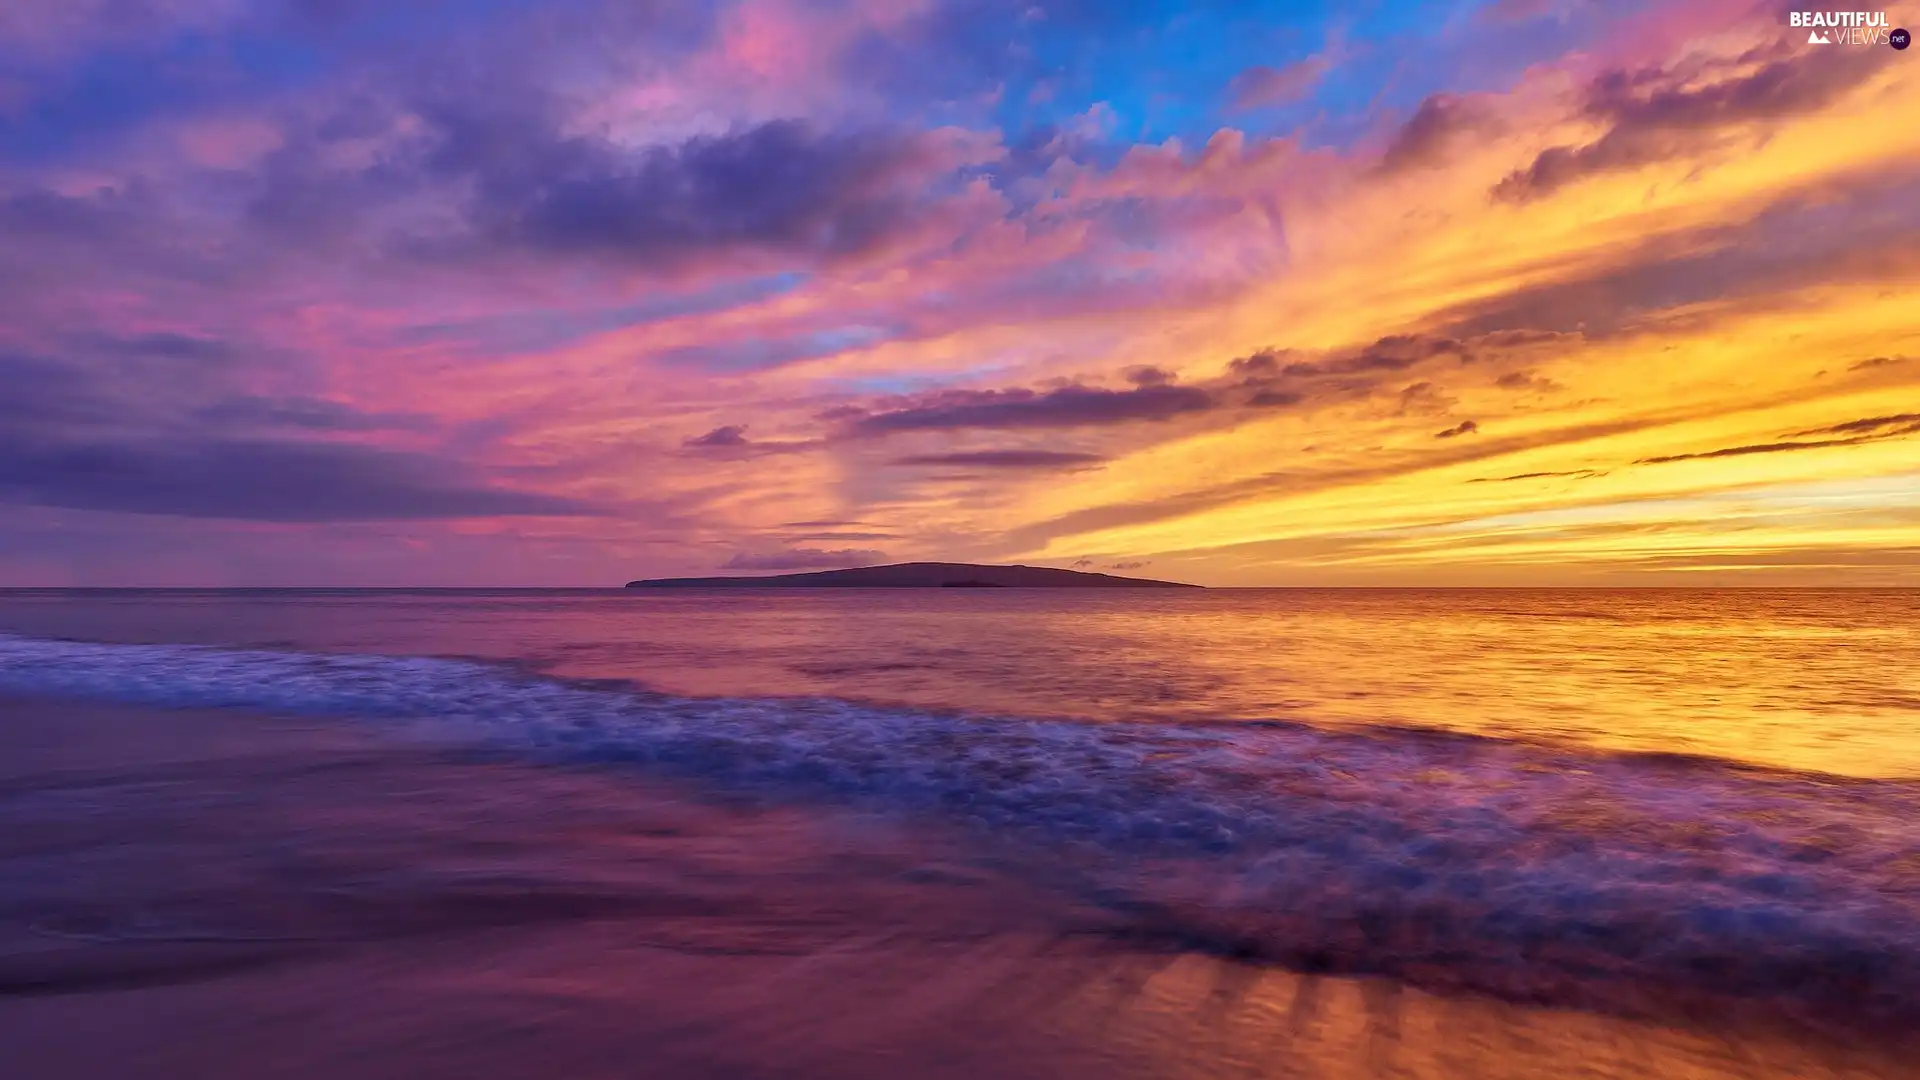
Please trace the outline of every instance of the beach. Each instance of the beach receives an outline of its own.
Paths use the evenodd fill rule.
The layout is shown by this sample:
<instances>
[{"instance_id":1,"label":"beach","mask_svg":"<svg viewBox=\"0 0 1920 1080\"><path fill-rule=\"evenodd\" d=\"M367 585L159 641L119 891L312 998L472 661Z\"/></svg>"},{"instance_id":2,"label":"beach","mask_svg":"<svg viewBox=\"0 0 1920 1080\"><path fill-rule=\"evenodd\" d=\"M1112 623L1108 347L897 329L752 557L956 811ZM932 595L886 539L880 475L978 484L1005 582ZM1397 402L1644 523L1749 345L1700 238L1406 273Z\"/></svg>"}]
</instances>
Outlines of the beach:
<instances>
[{"instance_id":1,"label":"beach","mask_svg":"<svg viewBox=\"0 0 1920 1080\"><path fill-rule=\"evenodd\" d=\"M12 698L0 702L0 1040L13 1077L764 1077L999 1076L1812 1077L1913 1075L1903 1049L1725 1016L1661 1022L1422 991L1389 979L1311 975L1197 949L1145 932L1134 916L1055 887L1013 853L937 827L822 808L730 799L619 769L525 765L450 739L430 725L380 731L332 720Z\"/></svg>"}]
</instances>

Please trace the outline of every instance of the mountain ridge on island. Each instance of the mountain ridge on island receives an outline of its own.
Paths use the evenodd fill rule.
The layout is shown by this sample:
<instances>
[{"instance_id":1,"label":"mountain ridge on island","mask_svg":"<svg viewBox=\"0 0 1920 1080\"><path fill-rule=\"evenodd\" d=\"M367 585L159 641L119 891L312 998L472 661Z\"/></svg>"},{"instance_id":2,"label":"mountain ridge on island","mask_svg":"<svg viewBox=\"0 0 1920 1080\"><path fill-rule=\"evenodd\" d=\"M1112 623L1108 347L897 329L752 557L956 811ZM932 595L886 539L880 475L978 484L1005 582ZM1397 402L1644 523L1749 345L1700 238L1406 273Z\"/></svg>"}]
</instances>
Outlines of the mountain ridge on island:
<instances>
[{"instance_id":1,"label":"mountain ridge on island","mask_svg":"<svg viewBox=\"0 0 1920 1080\"><path fill-rule=\"evenodd\" d=\"M1185 583L1031 566L928 562L915 562L810 572L769 575L644 579L628 582L625 588L786 588L803 587L866 588L1023 588L1046 587L1118 588L1203 588Z\"/></svg>"}]
</instances>

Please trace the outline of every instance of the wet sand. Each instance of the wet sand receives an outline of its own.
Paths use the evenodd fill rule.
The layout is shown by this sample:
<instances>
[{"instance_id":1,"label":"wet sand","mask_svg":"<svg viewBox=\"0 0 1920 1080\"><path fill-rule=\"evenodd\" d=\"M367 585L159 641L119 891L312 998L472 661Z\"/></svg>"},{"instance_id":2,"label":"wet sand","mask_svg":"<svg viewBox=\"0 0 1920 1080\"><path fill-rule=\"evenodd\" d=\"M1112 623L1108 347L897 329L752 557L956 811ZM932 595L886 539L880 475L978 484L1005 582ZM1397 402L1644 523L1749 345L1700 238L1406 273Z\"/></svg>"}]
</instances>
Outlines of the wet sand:
<instances>
[{"instance_id":1,"label":"wet sand","mask_svg":"<svg viewBox=\"0 0 1920 1080\"><path fill-rule=\"evenodd\" d=\"M0 1059L9 1078L304 1078L709 1077L1892 1077L1920 1075L1909 1055L1754 1023L1667 1024L1426 993L1386 980L1305 975L1186 950L958 835L831 812L733 803L626 772L532 766L345 723L18 700L0 702Z\"/></svg>"}]
</instances>

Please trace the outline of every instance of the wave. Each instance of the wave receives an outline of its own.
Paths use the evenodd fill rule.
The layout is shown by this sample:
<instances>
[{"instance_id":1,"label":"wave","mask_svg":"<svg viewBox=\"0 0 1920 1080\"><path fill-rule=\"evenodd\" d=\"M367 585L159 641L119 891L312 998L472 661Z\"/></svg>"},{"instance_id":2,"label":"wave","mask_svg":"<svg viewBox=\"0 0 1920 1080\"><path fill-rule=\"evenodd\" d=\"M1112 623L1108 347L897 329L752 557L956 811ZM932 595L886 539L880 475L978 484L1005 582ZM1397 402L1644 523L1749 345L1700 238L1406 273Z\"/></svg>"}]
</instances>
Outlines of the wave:
<instances>
[{"instance_id":1,"label":"wave","mask_svg":"<svg viewBox=\"0 0 1920 1080\"><path fill-rule=\"evenodd\" d=\"M1375 972L1529 999L1633 1007L1641 1000L1708 997L1771 1003L1808 1016L1895 1027L1920 1021L1920 785L1800 774L1669 755L1604 755L1481 737L1451 737L1405 730L1329 731L1302 725L1160 725L973 718L820 699L684 698L621 685L572 683L476 661L55 641L0 635L0 691L165 705L454 722L477 737L539 758L641 765L737 790L836 800L874 809L938 816L1053 844L1082 858L1109 902L1138 912L1147 935L1317 970Z\"/></svg>"}]
</instances>

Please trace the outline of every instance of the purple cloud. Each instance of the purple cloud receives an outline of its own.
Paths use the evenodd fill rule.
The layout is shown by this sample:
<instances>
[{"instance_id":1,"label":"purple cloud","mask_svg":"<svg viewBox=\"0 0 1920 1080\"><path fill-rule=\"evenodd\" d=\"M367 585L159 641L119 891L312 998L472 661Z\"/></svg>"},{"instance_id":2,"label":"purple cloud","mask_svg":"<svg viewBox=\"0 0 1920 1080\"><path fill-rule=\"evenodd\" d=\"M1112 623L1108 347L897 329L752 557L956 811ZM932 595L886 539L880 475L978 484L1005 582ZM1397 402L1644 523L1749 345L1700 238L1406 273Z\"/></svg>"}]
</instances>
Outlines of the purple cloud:
<instances>
[{"instance_id":1,"label":"purple cloud","mask_svg":"<svg viewBox=\"0 0 1920 1080\"><path fill-rule=\"evenodd\" d=\"M1487 126L1489 119L1468 99L1455 94L1437 93L1425 98L1412 117L1398 129L1381 158L1381 169L1389 173L1443 165L1447 150L1459 135Z\"/></svg>"},{"instance_id":2,"label":"purple cloud","mask_svg":"<svg viewBox=\"0 0 1920 1080\"><path fill-rule=\"evenodd\" d=\"M685 440L684 445L691 448L721 448L744 447L750 445L745 435L745 425L728 425L715 428L702 435Z\"/></svg>"},{"instance_id":3,"label":"purple cloud","mask_svg":"<svg viewBox=\"0 0 1920 1080\"><path fill-rule=\"evenodd\" d=\"M914 431L1063 428L1163 421L1213 408L1216 403L1211 394L1199 388L1168 385L1145 385L1126 390L1073 386L1042 392L1026 389L988 390L952 390L930 395L898 408L862 416L851 423L850 432L864 437Z\"/></svg>"},{"instance_id":4,"label":"purple cloud","mask_svg":"<svg viewBox=\"0 0 1920 1080\"><path fill-rule=\"evenodd\" d=\"M506 490L463 481L449 464L421 455L343 443L229 439L167 443L31 443L0 437L0 502L198 518L285 522L377 521L504 516L590 516L601 512L587 504L551 495Z\"/></svg>"},{"instance_id":5,"label":"purple cloud","mask_svg":"<svg viewBox=\"0 0 1920 1080\"><path fill-rule=\"evenodd\" d=\"M1814 50L1770 62L1752 72L1708 81L1692 69L1611 70L1594 79L1587 89L1586 114L1609 124L1607 132L1591 144L1552 147L1540 153L1528 167L1512 172L1493 189L1495 199L1520 203L1544 197L1572 183L1605 172L1631 169L1694 152L1725 131L1814 112L1827 106L1874 75L1884 59L1876 49L1870 55Z\"/></svg>"},{"instance_id":6,"label":"purple cloud","mask_svg":"<svg viewBox=\"0 0 1920 1080\"><path fill-rule=\"evenodd\" d=\"M336 401L301 396L275 397L243 395L217 401L198 411L198 419L215 425L249 428L277 428L341 433L393 431L424 432L435 430L439 424L432 418L421 413L367 411Z\"/></svg>"},{"instance_id":7,"label":"purple cloud","mask_svg":"<svg viewBox=\"0 0 1920 1080\"><path fill-rule=\"evenodd\" d=\"M856 254L884 243L915 224L925 207L924 193L955 164L929 136L910 133L825 131L800 120L779 120L721 135L695 137L680 144L625 154L606 145L570 140L523 146L526 159L508 164L492 158L474 164L481 194L472 211L479 228L505 241L548 252L602 255L639 263L674 262L738 248L816 257Z\"/></svg>"},{"instance_id":8,"label":"purple cloud","mask_svg":"<svg viewBox=\"0 0 1920 1080\"><path fill-rule=\"evenodd\" d=\"M686 439L682 445L689 452L738 457L790 453L814 449L823 445L821 440L786 440L760 441L748 439L745 425L723 425L698 436Z\"/></svg>"},{"instance_id":9,"label":"purple cloud","mask_svg":"<svg viewBox=\"0 0 1920 1080\"><path fill-rule=\"evenodd\" d=\"M1332 67L1331 61L1322 56L1316 55L1282 67L1256 66L1245 69L1230 82L1227 91L1229 102L1233 108L1244 110L1295 103L1306 97Z\"/></svg>"}]
</instances>

